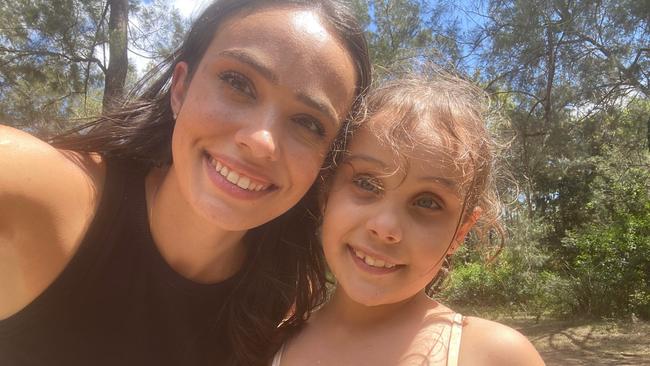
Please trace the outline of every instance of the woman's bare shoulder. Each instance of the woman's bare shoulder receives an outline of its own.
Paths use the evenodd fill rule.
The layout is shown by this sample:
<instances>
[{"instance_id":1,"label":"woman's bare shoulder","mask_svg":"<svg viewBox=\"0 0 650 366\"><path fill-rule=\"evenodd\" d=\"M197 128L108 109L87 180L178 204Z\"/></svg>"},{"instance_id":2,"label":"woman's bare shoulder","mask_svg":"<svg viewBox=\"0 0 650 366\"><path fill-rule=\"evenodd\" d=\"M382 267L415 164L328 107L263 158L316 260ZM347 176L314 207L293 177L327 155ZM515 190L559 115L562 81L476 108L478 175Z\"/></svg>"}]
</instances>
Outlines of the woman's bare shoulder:
<instances>
[{"instance_id":1,"label":"woman's bare shoulder","mask_svg":"<svg viewBox=\"0 0 650 366\"><path fill-rule=\"evenodd\" d=\"M7 317L21 308L43 291L65 266L74 253L94 213L103 184L105 173L104 161L97 156L58 150L41 140L25 132L0 125L0 208L0 295L0 319Z\"/></svg>"},{"instance_id":2,"label":"woman's bare shoulder","mask_svg":"<svg viewBox=\"0 0 650 366\"><path fill-rule=\"evenodd\" d=\"M500 323L476 317L466 317L463 326L459 361L459 365L470 365L529 366L545 365L538 352L526 337L514 329Z\"/></svg>"},{"instance_id":3,"label":"woman's bare shoulder","mask_svg":"<svg viewBox=\"0 0 650 366\"><path fill-rule=\"evenodd\" d=\"M103 183L104 171L104 163L98 155L84 154L56 149L47 143L25 132L9 127L0 125L0 169L3 173L0 177L0 191L4 199L10 196L19 197L26 200L39 201L47 206L58 201L82 201L86 198L94 197L84 197L79 193L89 193L97 191Z\"/></svg>"}]
</instances>

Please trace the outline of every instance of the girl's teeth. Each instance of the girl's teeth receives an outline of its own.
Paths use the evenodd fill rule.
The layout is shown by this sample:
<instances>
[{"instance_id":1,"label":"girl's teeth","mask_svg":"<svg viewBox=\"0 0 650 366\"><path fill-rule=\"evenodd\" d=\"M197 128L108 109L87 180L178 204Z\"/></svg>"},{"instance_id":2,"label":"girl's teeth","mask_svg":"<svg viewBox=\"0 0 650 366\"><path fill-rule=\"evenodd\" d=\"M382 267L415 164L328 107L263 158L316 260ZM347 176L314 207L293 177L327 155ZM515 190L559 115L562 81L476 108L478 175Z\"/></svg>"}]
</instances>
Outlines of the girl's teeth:
<instances>
[{"instance_id":1,"label":"girl's teeth","mask_svg":"<svg viewBox=\"0 0 650 366\"><path fill-rule=\"evenodd\" d=\"M217 160L215 167L216 170L219 171L223 168L223 165L219 162Z\"/></svg>"},{"instance_id":2,"label":"girl's teeth","mask_svg":"<svg viewBox=\"0 0 650 366\"><path fill-rule=\"evenodd\" d=\"M224 176L227 176L229 173L229 169L225 166L224 165L220 171L220 174Z\"/></svg>"},{"instance_id":3,"label":"girl's teeth","mask_svg":"<svg viewBox=\"0 0 650 366\"><path fill-rule=\"evenodd\" d=\"M354 254L359 258L364 261L367 265L375 267L381 267L390 269L395 267L395 264L386 263L385 261L377 259L372 258L368 256L364 253L356 249L354 249Z\"/></svg>"}]
</instances>

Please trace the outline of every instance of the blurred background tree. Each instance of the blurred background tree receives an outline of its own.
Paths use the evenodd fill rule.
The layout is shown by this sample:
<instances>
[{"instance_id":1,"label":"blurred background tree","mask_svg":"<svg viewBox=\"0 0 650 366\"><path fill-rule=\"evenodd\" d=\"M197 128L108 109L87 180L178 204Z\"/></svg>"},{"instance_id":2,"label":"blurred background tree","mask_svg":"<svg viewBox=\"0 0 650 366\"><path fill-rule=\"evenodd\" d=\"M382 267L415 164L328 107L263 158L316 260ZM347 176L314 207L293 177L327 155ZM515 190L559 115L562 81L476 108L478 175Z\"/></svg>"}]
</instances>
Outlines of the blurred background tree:
<instances>
[{"instance_id":1,"label":"blurred background tree","mask_svg":"<svg viewBox=\"0 0 650 366\"><path fill-rule=\"evenodd\" d=\"M440 0L351 0L367 32L377 77L387 77L389 69L406 64L430 62L459 71L486 89L493 97L495 112L504 117L490 126L496 137L510 143L503 153L503 163L512 177L501 184L509 238L500 256L488 264L473 240L456 256L449 284L439 296L459 307L506 309L538 317L547 315L607 317L614 316L650 318L650 2L636 0L489 0L477 2ZM150 60L149 67L169 55L182 37L188 21L178 15L170 0L82 0L0 0L0 120L32 132L61 130L75 118L92 116L111 106L147 68L133 59Z\"/></svg>"},{"instance_id":2,"label":"blurred background tree","mask_svg":"<svg viewBox=\"0 0 650 366\"><path fill-rule=\"evenodd\" d=\"M109 108L123 96L129 85L136 78L134 64L128 62L128 51L157 61L169 54L181 38L184 31L184 22L168 1L159 0L150 1L145 4L139 1L117 0L100 1L96 0L0 0L0 111L0 119L6 124L29 130L36 133L63 129L70 119L93 116Z\"/></svg>"}]
</instances>

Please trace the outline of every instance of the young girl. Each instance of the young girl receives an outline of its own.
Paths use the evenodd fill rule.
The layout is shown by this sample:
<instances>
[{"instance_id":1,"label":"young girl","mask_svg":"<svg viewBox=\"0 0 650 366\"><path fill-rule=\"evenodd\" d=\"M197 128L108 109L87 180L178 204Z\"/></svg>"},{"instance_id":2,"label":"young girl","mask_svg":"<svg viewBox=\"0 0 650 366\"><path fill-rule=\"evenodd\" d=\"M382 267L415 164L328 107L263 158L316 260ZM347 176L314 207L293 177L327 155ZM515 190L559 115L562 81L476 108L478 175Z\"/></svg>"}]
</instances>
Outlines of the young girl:
<instances>
[{"instance_id":1,"label":"young girl","mask_svg":"<svg viewBox=\"0 0 650 366\"><path fill-rule=\"evenodd\" d=\"M371 365L375 366L416 365L544 365L542 360L532 345L519 332L498 323L474 317L464 317L427 296L425 292L447 260L462 244L469 231L474 228L481 232L498 227L495 190L493 178L493 145L485 126L486 98L479 90L461 79L442 73L437 73L430 81L415 75L391 82L373 91L368 98L368 115L355 134L343 160L328 185L327 198L323 200L322 246L328 264L337 281L337 287L330 301L314 314L300 333L276 354L273 366L324 365Z\"/></svg>"},{"instance_id":2,"label":"young girl","mask_svg":"<svg viewBox=\"0 0 650 366\"><path fill-rule=\"evenodd\" d=\"M26 133L0 126L0 365L263 365L269 362L289 329L300 324L317 301L323 273L316 240L311 240L317 226L310 213L317 210L316 190L310 190L332 145L337 141L360 93L368 87L370 68L364 35L346 3L338 0L216 0L196 20L182 45L144 85L145 90L110 114L103 116L79 133L57 137L51 145ZM281 327L276 327L293 307L293 317Z\"/></svg>"}]
</instances>

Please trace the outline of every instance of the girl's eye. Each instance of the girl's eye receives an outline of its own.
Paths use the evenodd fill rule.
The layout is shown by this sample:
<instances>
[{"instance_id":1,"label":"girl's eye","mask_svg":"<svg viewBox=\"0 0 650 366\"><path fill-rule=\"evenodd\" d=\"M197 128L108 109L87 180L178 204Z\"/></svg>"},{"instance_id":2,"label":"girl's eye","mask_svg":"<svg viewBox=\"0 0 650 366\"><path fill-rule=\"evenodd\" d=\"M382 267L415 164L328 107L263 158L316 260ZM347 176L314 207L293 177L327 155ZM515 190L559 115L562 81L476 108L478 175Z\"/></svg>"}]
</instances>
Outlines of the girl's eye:
<instances>
[{"instance_id":1,"label":"girl's eye","mask_svg":"<svg viewBox=\"0 0 650 366\"><path fill-rule=\"evenodd\" d=\"M321 137L325 136L325 130L321 122L314 118L310 116L300 116L293 118L293 121L309 131Z\"/></svg>"},{"instance_id":2,"label":"girl's eye","mask_svg":"<svg viewBox=\"0 0 650 366\"><path fill-rule=\"evenodd\" d=\"M383 192L383 188L380 182L375 178L368 176L358 176L353 179L353 183L359 188L364 191L370 192L376 194L380 194Z\"/></svg>"},{"instance_id":3,"label":"girl's eye","mask_svg":"<svg viewBox=\"0 0 650 366\"><path fill-rule=\"evenodd\" d=\"M252 98L255 98L255 89L251 81L245 76L237 72L231 71L227 71L220 74L219 78L226 83L226 84L237 92L245 95Z\"/></svg>"},{"instance_id":4,"label":"girl's eye","mask_svg":"<svg viewBox=\"0 0 650 366\"><path fill-rule=\"evenodd\" d=\"M435 197L427 196L423 196L418 198L413 202L413 205L417 207L422 208L433 210L437 210L443 207L433 198Z\"/></svg>"}]
</instances>

